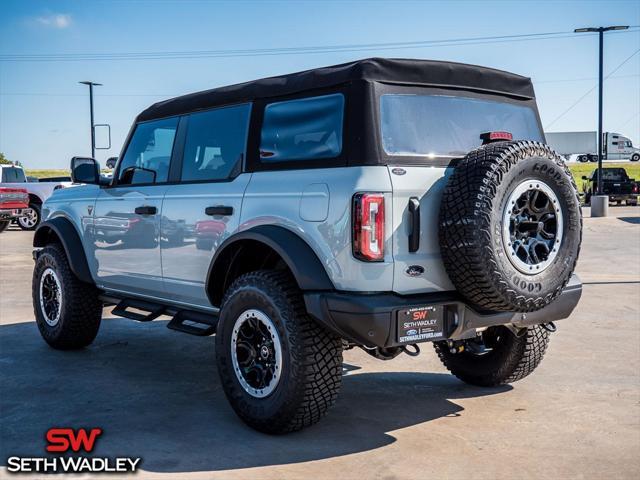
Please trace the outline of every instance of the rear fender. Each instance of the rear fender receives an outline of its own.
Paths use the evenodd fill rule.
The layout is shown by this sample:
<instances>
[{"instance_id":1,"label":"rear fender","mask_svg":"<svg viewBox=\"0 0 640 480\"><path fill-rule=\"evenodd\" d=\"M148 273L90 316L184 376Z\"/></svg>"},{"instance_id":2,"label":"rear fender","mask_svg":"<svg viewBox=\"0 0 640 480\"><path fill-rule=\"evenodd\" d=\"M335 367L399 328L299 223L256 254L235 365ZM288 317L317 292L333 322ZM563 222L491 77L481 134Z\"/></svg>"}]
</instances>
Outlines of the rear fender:
<instances>
[{"instance_id":1,"label":"rear fender","mask_svg":"<svg viewBox=\"0 0 640 480\"><path fill-rule=\"evenodd\" d=\"M206 281L208 298L212 305L219 306L225 289L231 282L227 277L231 271L239 246L248 241L263 244L276 254L287 265L300 289L304 291L319 291L334 290L334 286L326 272L325 268L312 248L299 236L286 228L270 225L262 225L236 234L226 240L216 251L209 268Z\"/></svg>"}]
</instances>

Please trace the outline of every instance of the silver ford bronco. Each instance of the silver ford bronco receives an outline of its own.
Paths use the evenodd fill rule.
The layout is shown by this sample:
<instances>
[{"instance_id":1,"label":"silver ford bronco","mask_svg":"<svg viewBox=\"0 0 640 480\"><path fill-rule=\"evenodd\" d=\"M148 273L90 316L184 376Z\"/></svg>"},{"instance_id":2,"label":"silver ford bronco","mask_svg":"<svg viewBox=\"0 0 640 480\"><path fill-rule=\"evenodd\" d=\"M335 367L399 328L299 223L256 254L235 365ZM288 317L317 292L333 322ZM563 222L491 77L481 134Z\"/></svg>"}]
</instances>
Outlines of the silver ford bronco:
<instances>
[{"instance_id":1,"label":"silver ford bronco","mask_svg":"<svg viewBox=\"0 0 640 480\"><path fill-rule=\"evenodd\" d=\"M380 360L389 360L404 352L417 355L421 343L431 342L445 367L464 382L481 386L494 386L519 380L531 373L541 361L556 321L568 317L579 301L582 285L574 273L581 242L582 217L575 185L562 159L546 145L530 79L503 71L462 64L419 60L370 59L199 92L154 104L137 116L110 180L101 178L96 160L74 156L71 162L73 180L88 185L58 191L43 205L43 221L34 236L33 305L40 333L48 344L57 349L77 349L91 344L98 332L104 306L113 306L112 314L143 322L169 315L168 328L196 335L215 335L215 350L222 386L234 410L247 424L263 432L280 433L301 429L318 421L335 401L341 384L342 350L359 347Z\"/></svg>"}]
</instances>

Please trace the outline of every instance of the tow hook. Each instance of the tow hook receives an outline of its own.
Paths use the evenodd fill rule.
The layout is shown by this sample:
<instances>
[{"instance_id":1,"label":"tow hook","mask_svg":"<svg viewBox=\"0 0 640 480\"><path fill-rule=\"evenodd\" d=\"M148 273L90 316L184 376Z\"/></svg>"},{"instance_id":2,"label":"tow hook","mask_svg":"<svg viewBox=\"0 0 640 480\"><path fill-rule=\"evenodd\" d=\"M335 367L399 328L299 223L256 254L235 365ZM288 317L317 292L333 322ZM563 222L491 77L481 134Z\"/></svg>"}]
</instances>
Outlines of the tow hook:
<instances>
[{"instance_id":1,"label":"tow hook","mask_svg":"<svg viewBox=\"0 0 640 480\"><path fill-rule=\"evenodd\" d=\"M404 346L404 352L408 355L414 357L418 356L420 353L420 349L418 345L416 344L412 344ZM413 350L410 350L409 347L413 347Z\"/></svg>"},{"instance_id":2,"label":"tow hook","mask_svg":"<svg viewBox=\"0 0 640 480\"><path fill-rule=\"evenodd\" d=\"M548 331L548 332L553 333L557 331L557 328L554 322L549 322L545 324L541 324L542 328L543 328Z\"/></svg>"}]
</instances>

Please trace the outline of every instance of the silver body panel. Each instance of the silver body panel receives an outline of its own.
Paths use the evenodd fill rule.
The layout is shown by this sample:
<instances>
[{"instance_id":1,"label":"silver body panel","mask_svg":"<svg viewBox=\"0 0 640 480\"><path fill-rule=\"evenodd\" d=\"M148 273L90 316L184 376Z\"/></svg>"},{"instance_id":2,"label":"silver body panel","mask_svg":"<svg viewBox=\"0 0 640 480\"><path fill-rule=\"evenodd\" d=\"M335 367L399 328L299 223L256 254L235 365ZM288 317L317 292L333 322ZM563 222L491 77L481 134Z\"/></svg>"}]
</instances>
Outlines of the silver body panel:
<instances>
[{"instance_id":1,"label":"silver body panel","mask_svg":"<svg viewBox=\"0 0 640 480\"><path fill-rule=\"evenodd\" d=\"M64 190L47 201L43 213L46 219L62 215L71 219L81 235L92 275L98 287L107 291L124 292L137 296L212 309L206 295L205 283L212 257L221 243L236 233L261 225L275 225L288 229L301 237L317 255L337 290L356 292L392 292L408 294L453 290L439 255L437 221L440 198L449 171L442 167L404 167L406 175L396 175L386 165L245 173L228 182L210 182L149 186L99 187L91 185ZM353 257L351 212L353 195L358 192L380 192L385 194L385 256L383 262L363 262ZM408 253L407 206L409 197L420 198L421 225L420 248L416 253ZM204 208L217 205L231 206L234 210L231 216L206 216ZM137 206L156 206L156 215L136 215L134 211ZM410 276L405 273L410 265L420 265L426 270L421 276Z\"/></svg>"}]
</instances>

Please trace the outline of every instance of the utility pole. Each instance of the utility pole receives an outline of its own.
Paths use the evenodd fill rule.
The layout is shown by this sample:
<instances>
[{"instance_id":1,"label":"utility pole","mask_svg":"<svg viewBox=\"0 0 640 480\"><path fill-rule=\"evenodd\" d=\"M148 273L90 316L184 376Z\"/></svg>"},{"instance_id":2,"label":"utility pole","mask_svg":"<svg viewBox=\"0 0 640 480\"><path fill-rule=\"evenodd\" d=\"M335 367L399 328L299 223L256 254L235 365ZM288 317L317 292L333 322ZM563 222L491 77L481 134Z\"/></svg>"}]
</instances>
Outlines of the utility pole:
<instances>
[{"instance_id":1,"label":"utility pole","mask_svg":"<svg viewBox=\"0 0 640 480\"><path fill-rule=\"evenodd\" d=\"M596 194L602 196L602 180L603 134L602 130L603 128L603 54L604 32L615 30L626 30L630 26L609 26L607 27L592 27L575 29L574 33L597 32L599 35L599 82L598 90L599 94L598 103L598 140L597 144L598 152L598 168ZM593 214L593 203L592 205L592 216ZM608 197L607 204L608 206Z\"/></svg>"},{"instance_id":2,"label":"utility pole","mask_svg":"<svg viewBox=\"0 0 640 480\"><path fill-rule=\"evenodd\" d=\"M90 121L91 143L91 157L95 159L95 128L94 119L93 96L93 86L102 86L102 84L89 81L81 81L78 83L90 86L89 87L90 113Z\"/></svg>"}]
</instances>

